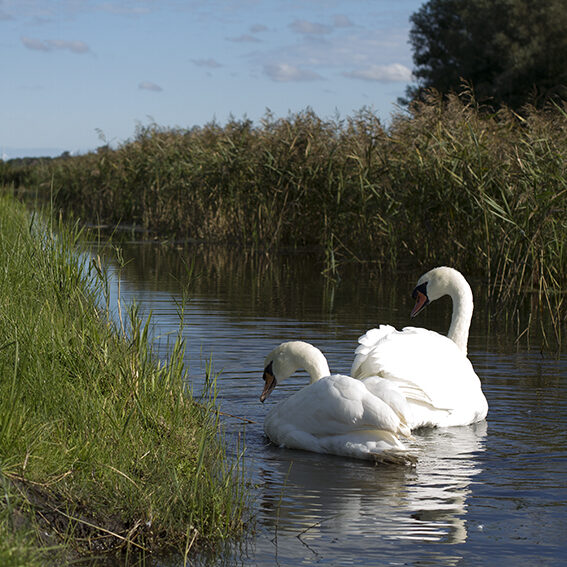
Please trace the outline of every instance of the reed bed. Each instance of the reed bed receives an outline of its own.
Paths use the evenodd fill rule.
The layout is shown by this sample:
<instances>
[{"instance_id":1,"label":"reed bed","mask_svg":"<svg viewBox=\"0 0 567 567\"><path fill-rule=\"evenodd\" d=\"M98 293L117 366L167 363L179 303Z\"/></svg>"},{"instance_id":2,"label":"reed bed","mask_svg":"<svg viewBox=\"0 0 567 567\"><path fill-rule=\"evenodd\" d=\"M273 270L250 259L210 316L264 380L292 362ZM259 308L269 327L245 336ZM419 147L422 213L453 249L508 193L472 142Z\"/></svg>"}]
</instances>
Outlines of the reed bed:
<instances>
[{"instance_id":1,"label":"reed bed","mask_svg":"<svg viewBox=\"0 0 567 567\"><path fill-rule=\"evenodd\" d=\"M343 120L322 120L309 110L278 120L268 113L257 127L248 120L230 120L224 127L214 123L188 130L162 128L156 125L139 127L134 138L114 150L105 146L88 155L42 162L27 170L28 185L40 186L64 210L92 223L135 225L172 238L190 238L263 247L318 246L328 274L337 274L342 262L357 261L380 267L423 269L446 263L489 282L496 312L516 318L523 313L518 329L531 327L544 316L553 323L554 340L559 338L567 315L564 291L567 287L567 115L565 107L527 108L521 116L505 109L493 114L479 107L468 91L461 95L444 98L432 94L429 99L395 115L387 128L367 109Z\"/></svg>"},{"instance_id":2,"label":"reed bed","mask_svg":"<svg viewBox=\"0 0 567 567\"><path fill-rule=\"evenodd\" d=\"M238 457L227 456L215 403L214 376L206 376L210 388L203 398L195 401L190 395L183 359L184 346L181 336L172 341L170 359L161 363L153 354L150 342L151 320L141 320L135 306L123 307L115 324L100 303L106 284L102 262L87 263L77 252L78 231L58 226L56 232L30 218L23 206L4 196L0 199L0 398L0 565L63 564L74 556L120 554L135 558L157 551L177 551L181 556L239 535L243 529L244 485Z\"/></svg>"}]
</instances>

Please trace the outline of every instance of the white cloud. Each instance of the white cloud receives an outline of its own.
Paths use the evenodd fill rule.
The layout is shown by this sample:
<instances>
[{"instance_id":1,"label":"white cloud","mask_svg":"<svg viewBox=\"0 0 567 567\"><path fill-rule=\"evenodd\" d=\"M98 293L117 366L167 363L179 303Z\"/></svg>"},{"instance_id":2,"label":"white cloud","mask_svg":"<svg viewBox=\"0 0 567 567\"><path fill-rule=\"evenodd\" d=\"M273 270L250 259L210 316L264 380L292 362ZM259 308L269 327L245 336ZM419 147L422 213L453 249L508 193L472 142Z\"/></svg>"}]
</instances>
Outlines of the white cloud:
<instances>
[{"instance_id":1,"label":"white cloud","mask_svg":"<svg viewBox=\"0 0 567 567\"><path fill-rule=\"evenodd\" d=\"M22 37L21 40L23 45L27 48L32 50L45 51L49 51L49 47L44 41L32 38Z\"/></svg>"},{"instance_id":2,"label":"white cloud","mask_svg":"<svg viewBox=\"0 0 567 567\"><path fill-rule=\"evenodd\" d=\"M47 40L48 45L54 49L68 50L74 53L86 53L90 50L87 44L81 41L50 40Z\"/></svg>"},{"instance_id":3,"label":"white cloud","mask_svg":"<svg viewBox=\"0 0 567 567\"><path fill-rule=\"evenodd\" d=\"M265 65L264 66L264 73L270 78L275 81L282 82L297 82L321 80L324 79L318 73L285 63L270 63Z\"/></svg>"},{"instance_id":4,"label":"white cloud","mask_svg":"<svg viewBox=\"0 0 567 567\"><path fill-rule=\"evenodd\" d=\"M114 14L123 15L132 15L137 16L150 13L150 6L142 6L138 3L134 4L122 1L118 2L105 2L97 6L99 10Z\"/></svg>"},{"instance_id":5,"label":"white cloud","mask_svg":"<svg viewBox=\"0 0 567 567\"><path fill-rule=\"evenodd\" d=\"M312 33L295 34L288 44L272 45L266 50L258 50L247 55L257 68L264 68L264 74L275 80L294 80L293 68L297 71L297 76L303 76L299 71L308 69L312 80L328 76L329 72L349 78L386 83L411 82L411 59L407 42L407 34L400 28L385 29L381 28L368 28L354 24L350 25L350 18L336 16L332 33L319 35ZM297 20L292 24L298 29L313 30L308 22L304 25L305 20ZM284 60L288 67L273 65Z\"/></svg>"},{"instance_id":6,"label":"white cloud","mask_svg":"<svg viewBox=\"0 0 567 567\"><path fill-rule=\"evenodd\" d=\"M255 24L250 27L250 32L254 34L268 31L268 27L262 24Z\"/></svg>"},{"instance_id":7,"label":"white cloud","mask_svg":"<svg viewBox=\"0 0 567 567\"><path fill-rule=\"evenodd\" d=\"M227 37L226 39L229 41L239 43L257 43L261 41L261 40L254 36L249 34L245 34L235 37Z\"/></svg>"},{"instance_id":8,"label":"white cloud","mask_svg":"<svg viewBox=\"0 0 567 567\"><path fill-rule=\"evenodd\" d=\"M206 59L193 59L191 60L195 65L199 67L214 68L219 68L223 66L223 65L214 59L212 58L208 58Z\"/></svg>"},{"instance_id":9,"label":"white cloud","mask_svg":"<svg viewBox=\"0 0 567 567\"><path fill-rule=\"evenodd\" d=\"M305 35L323 35L328 34L332 32L332 28L326 25L305 20L294 20L289 26L294 32L299 33Z\"/></svg>"},{"instance_id":10,"label":"white cloud","mask_svg":"<svg viewBox=\"0 0 567 567\"><path fill-rule=\"evenodd\" d=\"M397 63L386 65L372 65L342 74L346 77L369 81L386 82L408 82L412 80L412 72L407 66Z\"/></svg>"},{"instance_id":11,"label":"white cloud","mask_svg":"<svg viewBox=\"0 0 567 567\"><path fill-rule=\"evenodd\" d=\"M141 90L146 90L155 92L159 92L163 91L162 87L150 81L143 81L139 83L138 88Z\"/></svg>"},{"instance_id":12,"label":"white cloud","mask_svg":"<svg viewBox=\"0 0 567 567\"><path fill-rule=\"evenodd\" d=\"M88 53L90 49L86 43L77 40L73 41L61 40L41 40L36 38L22 37L21 40L23 44L27 49L47 52L55 50L67 50L73 53L80 54Z\"/></svg>"},{"instance_id":13,"label":"white cloud","mask_svg":"<svg viewBox=\"0 0 567 567\"><path fill-rule=\"evenodd\" d=\"M334 26L338 28L342 28L353 27L354 25L353 23L347 15L340 14L333 16L333 22Z\"/></svg>"}]
</instances>

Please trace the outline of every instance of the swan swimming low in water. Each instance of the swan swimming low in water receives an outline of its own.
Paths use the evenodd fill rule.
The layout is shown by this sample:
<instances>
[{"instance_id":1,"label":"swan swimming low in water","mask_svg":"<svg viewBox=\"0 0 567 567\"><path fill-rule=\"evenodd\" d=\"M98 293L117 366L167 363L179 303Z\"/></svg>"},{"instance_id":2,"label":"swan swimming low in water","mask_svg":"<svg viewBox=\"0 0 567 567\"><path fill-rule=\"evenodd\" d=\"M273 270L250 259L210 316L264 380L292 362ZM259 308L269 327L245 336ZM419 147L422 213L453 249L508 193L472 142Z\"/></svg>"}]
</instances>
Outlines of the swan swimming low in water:
<instances>
[{"instance_id":1,"label":"swan swimming low in water","mask_svg":"<svg viewBox=\"0 0 567 567\"><path fill-rule=\"evenodd\" d=\"M411 430L425 426L452 426L467 425L484 419L487 415L488 405L482 390L480 381L467 357L468 334L473 311L473 298L471 289L465 278L457 270L446 267L437 267L420 277L413 292L416 303L410 316L415 316L429 303L445 295L452 297L453 309L451 324L447 337L423 328L406 327L400 332L388 324L370 330L359 338L351 373L354 378L365 380L371 377L379 377L389 381L392 387L406 399L410 410L407 421Z\"/></svg>"},{"instance_id":2,"label":"swan swimming low in water","mask_svg":"<svg viewBox=\"0 0 567 567\"><path fill-rule=\"evenodd\" d=\"M411 436L406 420L409 409L403 396L389 386L388 381L376 377L360 380L338 374L330 375L328 364L322 352L312 345L301 341L289 341L277 346L266 358L263 377L265 384L260 400L264 402L278 384L300 369L305 369L309 374L311 383L270 409L264 421L264 431L273 443L284 447L377 461L411 464L416 459L407 450L399 438Z\"/></svg>"}]
</instances>

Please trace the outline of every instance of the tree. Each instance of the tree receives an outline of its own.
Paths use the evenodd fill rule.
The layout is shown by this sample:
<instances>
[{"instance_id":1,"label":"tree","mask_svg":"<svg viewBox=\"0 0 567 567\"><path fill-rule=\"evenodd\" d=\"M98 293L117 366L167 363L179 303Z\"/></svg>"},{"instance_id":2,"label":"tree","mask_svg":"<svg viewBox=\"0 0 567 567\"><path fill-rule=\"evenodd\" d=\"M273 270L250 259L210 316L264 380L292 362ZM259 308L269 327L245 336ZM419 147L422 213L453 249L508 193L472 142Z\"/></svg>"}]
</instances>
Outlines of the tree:
<instances>
[{"instance_id":1,"label":"tree","mask_svg":"<svg viewBox=\"0 0 567 567\"><path fill-rule=\"evenodd\" d=\"M463 81L472 86L478 101L491 103L495 106L504 104L518 110L527 102L540 102L559 95L567 99L567 6L563 0L445 0L428 0L411 18L410 43L412 47L417 85L408 87L407 94L410 99L419 99L427 89L433 88L444 94L461 89Z\"/></svg>"}]
</instances>

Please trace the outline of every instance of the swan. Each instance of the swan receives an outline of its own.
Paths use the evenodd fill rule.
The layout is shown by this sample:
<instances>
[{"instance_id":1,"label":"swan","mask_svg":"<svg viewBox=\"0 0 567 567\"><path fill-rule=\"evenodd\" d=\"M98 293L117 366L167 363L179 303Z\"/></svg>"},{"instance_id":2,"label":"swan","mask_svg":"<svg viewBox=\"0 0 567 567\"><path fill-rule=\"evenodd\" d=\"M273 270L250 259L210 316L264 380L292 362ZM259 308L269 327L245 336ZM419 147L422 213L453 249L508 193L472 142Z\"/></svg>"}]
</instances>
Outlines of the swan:
<instances>
[{"instance_id":1,"label":"swan","mask_svg":"<svg viewBox=\"0 0 567 567\"><path fill-rule=\"evenodd\" d=\"M406 422L409 409L406 400L383 379L375 376L362 380L339 374L330 375L327 359L317 347L302 341L289 341L278 345L265 359L263 378L265 385L259 401L264 402L278 384L300 369L306 370L310 377L310 383L269 410L264 420L264 432L273 443L284 447L377 461L411 464L416 460L407 450L399 438L411 436Z\"/></svg>"},{"instance_id":2,"label":"swan","mask_svg":"<svg viewBox=\"0 0 567 567\"><path fill-rule=\"evenodd\" d=\"M429 303L445 295L452 297L453 310L450 328L447 336L421 328L407 327L400 331L389 325L383 325L368 331L359 338L351 373L354 378L361 379L376 376L390 381L392 387L405 397L410 409L408 424L411 430L426 426L444 427L466 425L485 419L488 411L488 404L482 390L480 381L467 357L467 345L469 329L473 311L473 296L469 284L461 273L450 267L436 267L420 277L412 295L416 302L411 314L412 319Z\"/></svg>"}]
</instances>

